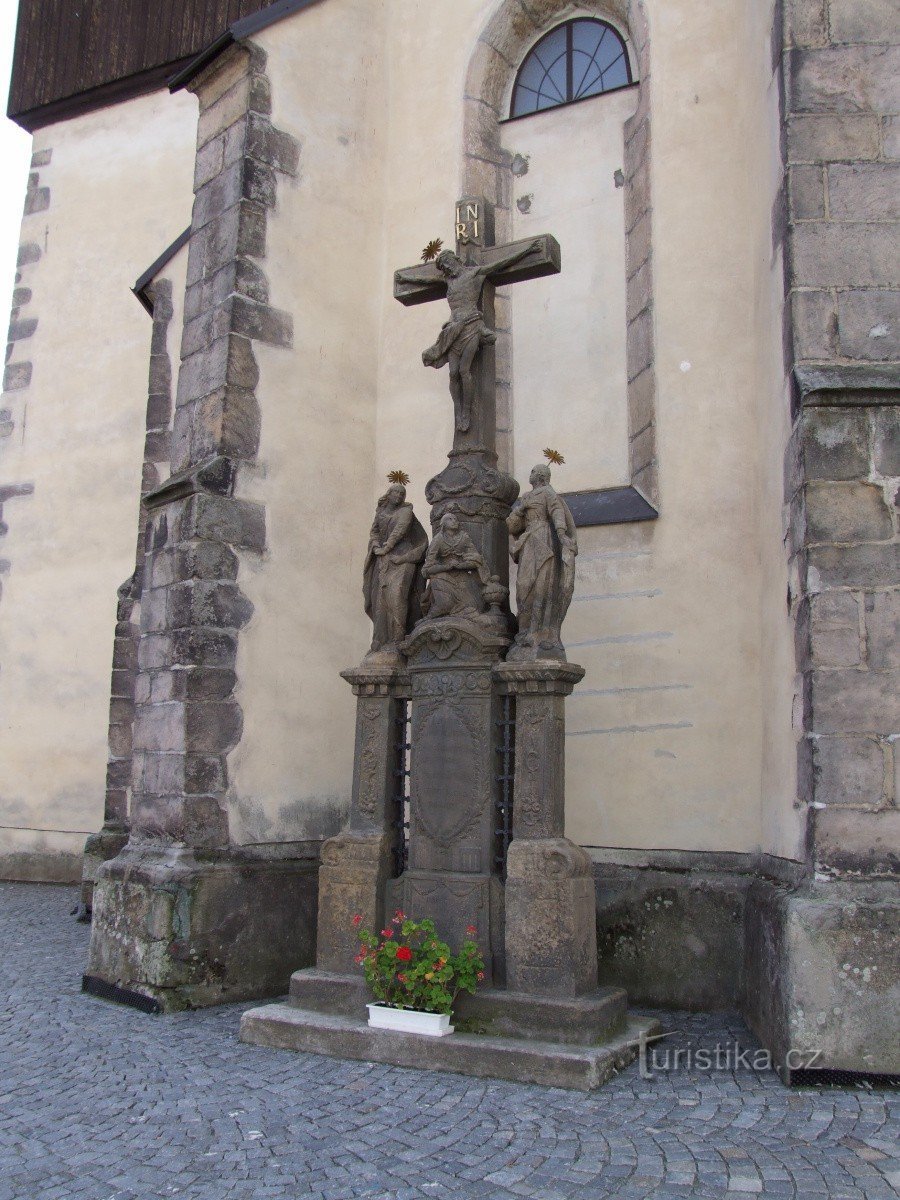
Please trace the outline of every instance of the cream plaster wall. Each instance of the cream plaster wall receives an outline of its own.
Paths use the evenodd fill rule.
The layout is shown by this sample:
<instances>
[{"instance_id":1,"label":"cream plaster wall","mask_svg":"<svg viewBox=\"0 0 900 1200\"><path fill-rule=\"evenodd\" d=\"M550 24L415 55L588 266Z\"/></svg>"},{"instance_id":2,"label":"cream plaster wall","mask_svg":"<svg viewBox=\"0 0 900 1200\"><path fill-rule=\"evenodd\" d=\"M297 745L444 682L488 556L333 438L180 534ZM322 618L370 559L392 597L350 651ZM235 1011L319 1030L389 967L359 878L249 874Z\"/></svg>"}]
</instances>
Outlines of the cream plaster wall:
<instances>
[{"instance_id":1,"label":"cream plaster wall","mask_svg":"<svg viewBox=\"0 0 900 1200\"><path fill-rule=\"evenodd\" d=\"M147 391L150 320L128 289L190 220L196 104L192 96L158 93L46 128L35 136L35 150L52 149L52 162L41 170L41 184L51 187L50 209L23 219L22 242L37 242L44 254L28 271L33 297L23 315L38 317L36 332L16 353L35 362L31 386L3 397L16 425L12 437L0 442L0 484L33 482L35 494L8 502L4 513L10 528L1 550L10 565L0 601L0 854L80 852L86 833L98 830L103 818L110 671L117 589L133 570Z\"/></svg>"},{"instance_id":2,"label":"cream plaster wall","mask_svg":"<svg viewBox=\"0 0 900 1200\"><path fill-rule=\"evenodd\" d=\"M780 338L780 265L771 248L770 216L778 178L778 121L768 42L772 5L742 0L699 6L691 0L646 0L651 32L652 175L661 517L657 522L582 530L576 595L566 628L570 656L588 670L568 709L568 833L584 845L799 853L791 715L793 668L784 601L788 582L781 546L781 462L787 430ZM332 0L269 28L257 39L269 55L277 124L302 140L300 180L282 185L265 263L275 304L294 313L295 349L260 349L263 438L260 472L248 490L268 506L269 554L241 581L257 612L241 640L241 694L246 734L232 762L237 836L254 841L306 836L347 800L353 735L351 696L336 671L360 658L369 635L360 596L361 563L374 502L391 467L410 472L410 497L427 525L424 482L442 466L452 433L446 374L422 368L420 356L444 318L441 304L403 308L391 298L392 270L415 262L430 238L450 240L462 161L462 97L468 62L495 0L372 2ZM622 227L608 173L632 92L504 126L504 145L534 156L535 221L561 237L564 268L585 295L567 308L568 341L542 337L539 388L535 380L540 300L524 301L513 334L516 465L523 481L535 450L556 439L572 462L554 476L561 489L609 485L624 479L625 396L620 373L625 330L605 343L618 380L619 408L614 411L614 386L598 388L592 410L582 384L606 368L596 337L597 310L612 323L616 300L591 303L577 237L585 182L551 196L552 173L539 159L576 159L572 146L551 148L555 135L602 158L604 238ZM579 341L594 348L573 377L565 355ZM565 273L557 282L518 285L519 292L566 287ZM567 424L558 418L567 391L575 393ZM532 190L526 175L514 193Z\"/></svg>"},{"instance_id":3,"label":"cream plaster wall","mask_svg":"<svg viewBox=\"0 0 900 1200\"><path fill-rule=\"evenodd\" d=\"M514 347L513 410L512 416L514 473L524 481L546 445L561 449L566 456L565 487L570 491L629 484L626 349L626 282L623 187L616 187L615 172L623 167L623 125L637 106L637 89L628 89L516 120L503 128L503 144L529 162L527 173L513 178L513 235L516 240L551 231L564 248L562 274L510 287Z\"/></svg>"},{"instance_id":4,"label":"cream plaster wall","mask_svg":"<svg viewBox=\"0 0 900 1200\"><path fill-rule=\"evenodd\" d=\"M279 182L277 211L270 216L264 269L269 279L271 304L293 314L294 350L256 346L262 419L261 443L255 477L241 484L245 494L266 504L268 552L245 567L239 582L256 611L240 638L237 697L244 713L244 735L229 761L232 796L229 829L237 842L290 841L337 831L348 803L352 770L355 699L337 671L358 663L367 648L361 586L363 556L372 515L379 312L383 279L381 230L385 127L384 4L370 0L330 0L265 31L257 40L268 56L274 124L301 142L299 178Z\"/></svg>"},{"instance_id":5,"label":"cream plaster wall","mask_svg":"<svg viewBox=\"0 0 900 1200\"><path fill-rule=\"evenodd\" d=\"M781 463L786 435L781 361L778 263L772 263L770 218L777 180L772 164L779 130L768 90L770 6L735 1L714 5L648 3L651 37L652 184L661 518L652 525L586 531L566 645L589 672L570 708L568 831L579 842L595 845L750 851L773 846L762 812L792 813L794 759L790 712L792 664L784 607L788 576L781 553ZM800 841L787 820L777 850L797 856Z\"/></svg>"}]
</instances>

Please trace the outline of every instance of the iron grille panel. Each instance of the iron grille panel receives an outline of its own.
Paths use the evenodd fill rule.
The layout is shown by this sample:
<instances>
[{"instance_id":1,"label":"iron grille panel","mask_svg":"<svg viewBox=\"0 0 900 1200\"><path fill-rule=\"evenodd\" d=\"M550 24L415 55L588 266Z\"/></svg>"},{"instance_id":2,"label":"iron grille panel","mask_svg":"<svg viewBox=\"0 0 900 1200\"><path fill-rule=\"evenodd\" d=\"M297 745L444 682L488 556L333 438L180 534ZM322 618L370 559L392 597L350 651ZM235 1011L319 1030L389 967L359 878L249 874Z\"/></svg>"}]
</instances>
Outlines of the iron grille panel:
<instances>
[{"instance_id":1,"label":"iron grille panel","mask_svg":"<svg viewBox=\"0 0 900 1200\"><path fill-rule=\"evenodd\" d=\"M501 878L505 879L508 847L512 839L514 779L515 773L515 743L516 703L514 695L505 695L500 698L500 716L497 722L498 730L496 786L495 845L494 865Z\"/></svg>"},{"instance_id":2,"label":"iron grille panel","mask_svg":"<svg viewBox=\"0 0 900 1200\"><path fill-rule=\"evenodd\" d=\"M408 700L398 700L395 720L394 757L393 777L394 781L393 805L394 811L392 824L395 834L393 853L394 857L394 874L397 878L405 871L408 863L410 807L410 704Z\"/></svg>"}]
</instances>

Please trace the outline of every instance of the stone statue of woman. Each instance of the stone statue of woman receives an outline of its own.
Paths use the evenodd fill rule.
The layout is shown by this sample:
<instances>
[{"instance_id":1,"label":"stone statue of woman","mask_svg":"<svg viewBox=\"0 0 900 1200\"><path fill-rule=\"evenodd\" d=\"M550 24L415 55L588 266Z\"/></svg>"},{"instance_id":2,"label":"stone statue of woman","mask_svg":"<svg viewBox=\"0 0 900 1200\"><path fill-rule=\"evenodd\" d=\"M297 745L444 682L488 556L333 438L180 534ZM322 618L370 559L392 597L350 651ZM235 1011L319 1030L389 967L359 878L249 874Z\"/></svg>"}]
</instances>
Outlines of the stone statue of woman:
<instances>
[{"instance_id":1,"label":"stone statue of woman","mask_svg":"<svg viewBox=\"0 0 900 1200\"><path fill-rule=\"evenodd\" d=\"M484 586L490 584L490 577L483 558L466 531L462 529L456 514L446 513L441 518L438 531L428 549L423 572L428 581L428 590L425 607L429 619L451 616L478 616L486 607L483 595Z\"/></svg>"},{"instance_id":2,"label":"stone statue of woman","mask_svg":"<svg viewBox=\"0 0 900 1200\"><path fill-rule=\"evenodd\" d=\"M507 657L507 661L529 661L540 658L567 661L559 633L572 598L577 544L574 520L568 507L550 484L550 468L543 464L533 467L530 477L531 490L516 501L506 522L511 536L511 554L518 567L516 586L519 631Z\"/></svg>"},{"instance_id":3,"label":"stone statue of woman","mask_svg":"<svg viewBox=\"0 0 900 1200\"><path fill-rule=\"evenodd\" d=\"M365 611L374 624L370 654L391 654L397 652L399 644L421 616L421 604L424 582L421 569L428 545L427 534L415 515L411 504L406 501L406 489L401 483L393 483L379 500L371 530L364 570L364 587Z\"/></svg>"}]
</instances>

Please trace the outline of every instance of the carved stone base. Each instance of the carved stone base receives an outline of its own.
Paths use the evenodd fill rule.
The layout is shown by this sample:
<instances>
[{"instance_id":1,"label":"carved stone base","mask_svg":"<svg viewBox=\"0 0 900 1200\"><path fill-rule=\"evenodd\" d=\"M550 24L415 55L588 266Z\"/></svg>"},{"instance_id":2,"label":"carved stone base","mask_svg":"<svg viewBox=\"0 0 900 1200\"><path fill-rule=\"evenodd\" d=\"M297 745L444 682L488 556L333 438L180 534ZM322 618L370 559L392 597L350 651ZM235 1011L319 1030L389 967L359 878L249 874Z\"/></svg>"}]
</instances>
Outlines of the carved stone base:
<instances>
[{"instance_id":1,"label":"carved stone base","mask_svg":"<svg viewBox=\"0 0 900 1200\"><path fill-rule=\"evenodd\" d=\"M280 994L291 970L312 959L316 896L316 858L284 859L233 851L200 860L182 845L130 842L120 855L101 866L95 892L89 957L83 989L139 1006L149 1000L158 1010L170 1011Z\"/></svg>"},{"instance_id":2,"label":"carved stone base","mask_svg":"<svg viewBox=\"0 0 900 1200\"><path fill-rule=\"evenodd\" d=\"M504 920L504 895L502 883L495 875L460 872L409 870L388 885L388 907L394 903L413 919L431 918L435 922L439 936L455 949L471 937L466 932L468 926L474 926L478 932L470 938L477 943L485 963L485 973L487 981L502 982L504 975L503 934Z\"/></svg>"},{"instance_id":3,"label":"carved stone base","mask_svg":"<svg viewBox=\"0 0 900 1200\"><path fill-rule=\"evenodd\" d=\"M515 839L510 846L507 859L506 905L506 958L508 987L514 991L545 996L582 996L596 991L598 974L593 864L584 850L565 838L534 840Z\"/></svg>"},{"instance_id":4,"label":"carved stone base","mask_svg":"<svg viewBox=\"0 0 900 1200\"><path fill-rule=\"evenodd\" d=\"M391 873L392 859L391 838L386 834L366 834L346 832L324 842L319 878L319 903L317 933L317 966L326 971L354 971L359 942L353 919L357 914L362 916L361 928L377 931L385 924L384 901L385 885Z\"/></svg>"}]
</instances>

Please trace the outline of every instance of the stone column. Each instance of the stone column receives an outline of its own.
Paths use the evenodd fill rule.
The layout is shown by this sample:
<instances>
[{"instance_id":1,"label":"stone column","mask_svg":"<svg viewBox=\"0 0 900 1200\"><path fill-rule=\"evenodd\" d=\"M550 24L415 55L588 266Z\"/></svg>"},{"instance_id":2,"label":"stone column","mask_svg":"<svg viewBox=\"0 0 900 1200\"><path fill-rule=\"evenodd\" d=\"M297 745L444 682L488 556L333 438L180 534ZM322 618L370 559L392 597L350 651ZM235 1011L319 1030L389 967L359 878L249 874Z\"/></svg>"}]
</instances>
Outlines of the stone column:
<instances>
[{"instance_id":1,"label":"stone column","mask_svg":"<svg viewBox=\"0 0 900 1200\"><path fill-rule=\"evenodd\" d=\"M320 867L317 951L317 970L360 975L354 959L360 945L351 921L356 914L361 915L363 928L377 931L385 925L385 894L388 880L397 873L395 856L401 837L398 793L402 780L399 774L405 728L401 718L403 702L409 697L409 676L400 670L362 667L342 673L357 697L356 731L353 784L349 825L345 831L325 843Z\"/></svg>"},{"instance_id":2,"label":"stone column","mask_svg":"<svg viewBox=\"0 0 900 1200\"><path fill-rule=\"evenodd\" d=\"M516 697L515 777L513 799L513 839L508 850L506 868L506 978L509 991L553 997L586 996L597 989L596 909L592 863L585 851L564 837L565 730L564 701L584 674L583 668L572 663L548 662L500 663L492 672L501 693Z\"/></svg>"},{"instance_id":3,"label":"stone column","mask_svg":"<svg viewBox=\"0 0 900 1200\"><path fill-rule=\"evenodd\" d=\"M786 456L787 549L791 565L789 606L795 632L797 688L794 716L798 737L797 809L806 817L804 876L793 888L759 879L747 894L744 1015L787 1075L811 1062L814 1068L885 1073L900 1072L897 1038L885 1016L900 1004L900 909L896 880L900 856L900 809L897 792L897 750L900 733L900 525L898 521L900 340L896 328L896 247L900 226L897 198L893 48L900 40L891 5L785 4L781 62L784 129L785 202L782 226L794 426Z\"/></svg>"},{"instance_id":4,"label":"stone column","mask_svg":"<svg viewBox=\"0 0 900 1200\"><path fill-rule=\"evenodd\" d=\"M272 127L270 90L262 51L250 44L237 44L214 60L190 84L199 98L198 145L178 388L169 446L171 475L143 497L148 517L143 569L133 743L131 838L122 852L99 870L86 989L134 1001L135 994L167 1010L281 991L292 968L311 958L315 904L315 862L299 853L294 857L232 844L228 819L228 756L241 740L244 719L236 693L239 637L253 610L238 583L239 566L265 551L265 508L236 494L240 472L257 454L261 418L254 342L291 346L292 316L271 306L265 270L267 214L274 206L280 176L296 174L299 149L294 139Z\"/></svg>"}]
</instances>

